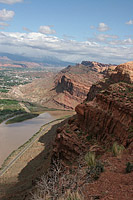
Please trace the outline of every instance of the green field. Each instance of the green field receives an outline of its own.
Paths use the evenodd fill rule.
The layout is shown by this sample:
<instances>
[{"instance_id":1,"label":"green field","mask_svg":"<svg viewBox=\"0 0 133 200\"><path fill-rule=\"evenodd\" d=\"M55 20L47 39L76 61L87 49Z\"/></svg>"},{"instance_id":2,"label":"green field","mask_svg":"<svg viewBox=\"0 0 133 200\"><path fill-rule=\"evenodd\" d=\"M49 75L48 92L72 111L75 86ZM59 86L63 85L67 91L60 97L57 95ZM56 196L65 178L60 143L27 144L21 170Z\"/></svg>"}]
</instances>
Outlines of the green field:
<instances>
[{"instance_id":1,"label":"green field","mask_svg":"<svg viewBox=\"0 0 133 200\"><path fill-rule=\"evenodd\" d=\"M0 89L0 92L4 93L8 93L9 90L5 89Z\"/></svg>"},{"instance_id":2,"label":"green field","mask_svg":"<svg viewBox=\"0 0 133 200\"><path fill-rule=\"evenodd\" d=\"M20 106L18 101L14 100L6 99L0 99L0 123L9 118L13 117L13 116L22 114L26 113L24 109Z\"/></svg>"},{"instance_id":3,"label":"green field","mask_svg":"<svg viewBox=\"0 0 133 200\"><path fill-rule=\"evenodd\" d=\"M20 102L16 100L6 99L0 99L0 123L12 117L14 118L8 121L7 120L7 124L11 123L22 122L22 121L36 117L40 114L46 111L53 111L57 109L51 109L44 107L41 106L33 103L21 101ZM30 111L27 113L22 105L23 105ZM13 117L15 116L17 117Z\"/></svg>"}]
</instances>

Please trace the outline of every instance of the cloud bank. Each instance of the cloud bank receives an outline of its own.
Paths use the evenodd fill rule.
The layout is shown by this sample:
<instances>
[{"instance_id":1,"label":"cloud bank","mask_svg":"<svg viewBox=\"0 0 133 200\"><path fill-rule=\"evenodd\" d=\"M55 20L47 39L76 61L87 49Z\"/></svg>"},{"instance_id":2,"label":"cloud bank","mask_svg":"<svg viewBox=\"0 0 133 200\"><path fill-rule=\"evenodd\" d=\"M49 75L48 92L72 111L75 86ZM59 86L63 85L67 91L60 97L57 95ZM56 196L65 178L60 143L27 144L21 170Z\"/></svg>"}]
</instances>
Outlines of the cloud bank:
<instances>
[{"instance_id":1,"label":"cloud bank","mask_svg":"<svg viewBox=\"0 0 133 200\"><path fill-rule=\"evenodd\" d=\"M65 61L77 62L81 62L83 60L93 60L105 63L119 63L126 62L133 59L133 41L130 37L124 40L119 40L117 36L111 35L106 35L102 36L104 41L101 41L104 43L100 43L98 39L98 36L93 39L93 42L90 38L88 41L77 42L79 41L65 39L61 39L57 37L35 32L26 33L12 32L0 32L0 48L4 52L20 54L22 54L26 56L36 57L51 56L56 57Z\"/></svg>"}]
</instances>

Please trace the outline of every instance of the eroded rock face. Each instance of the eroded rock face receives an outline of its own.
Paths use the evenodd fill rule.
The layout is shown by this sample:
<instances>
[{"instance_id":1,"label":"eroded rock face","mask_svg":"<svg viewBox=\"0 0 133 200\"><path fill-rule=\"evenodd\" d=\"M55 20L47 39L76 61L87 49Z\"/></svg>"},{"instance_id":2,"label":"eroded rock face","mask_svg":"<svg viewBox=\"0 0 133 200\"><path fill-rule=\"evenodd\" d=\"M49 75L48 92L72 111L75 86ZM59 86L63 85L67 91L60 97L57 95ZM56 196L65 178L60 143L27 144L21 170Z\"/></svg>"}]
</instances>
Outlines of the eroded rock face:
<instances>
[{"instance_id":1,"label":"eroded rock face","mask_svg":"<svg viewBox=\"0 0 133 200\"><path fill-rule=\"evenodd\" d=\"M94 81L99 80L102 76L103 75L96 74L95 78L92 80L87 79L87 74L84 74L84 78L81 79L79 75L69 74L70 73L65 74L65 75L61 73L61 74L57 76L55 83L55 90L57 94L58 95L54 96L54 101L56 101L59 105L63 104L69 108L73 109L78 104L84 100L85 100L86 96L91 85L93 80ZM93 75L92 76L93 78Z\"/></svg>"},{"instance_id":2,"label":"eroded rock face","mask_svg":"<svg viewBox=\"0 0 133 200\"><path fill-rule=\"evenodd\" d=\"M131 134L129 129L133 126L132 122L133 116L133 97L132 99L133 91L133 84L132 86L133 78L133 62L127 62L129 63L122 64L116 67L114 71L109 71L106 78L102 81L97 84L92 86L89 93L88 92L87 101L83 105L81 104L76 107L77 116L79 121L80 126L82 129L87 131L89 135L95 136L100 142L112 144L114 141L118 141L120 143L124 145L128 145L132 140L129 135Z\"/></svg>"},{"instance_id":3,"label":"eroded rock face","mask_svg":"<svg viewBox=\"0 0 133 200\"><path fill-rule=\"evenodd\" d=\"M130 146L133 141L132 133L133 129L133 101L132 94L133 96L132 73L133 72L132 63L120 65L113 71L107 73L107 78L97 84L92 86L89 92L87 100L83 103L78 105L75 110L76 110L77 114L74 118L71 118L66 126L60 128L60 130L57 130L57 135L54 147L54 155L60 154L64 160L70 160L76 158L82 152L88 151L91 145L92 140L100 144L104 147L111 147L116 140L120 144L122 144L126 147Z\"/></svg>"},{"instance_id":4,"label":"eroded rock face","mask_svg":"<svg viewBox=\"0 0 133 200\"><path fill-rule=\"evenodd\" d=\"M81 64L86 66L91 67L89 68L93 71L96 71L102 73L106 72L111 65L109 64L105 64L93 61L94 62L88 61L82 61L82 63Z\"/></svg>"},{"instance_id":5,"label":"eroded rock face","mask_svg":"<svg viewBox=\"0 0 133 200\"><path fill-rule=\"evenodd\" d=\"M103 94L99 94L95 99L93 102L90 102L85 105L77 105L76 110L80 128L88 133L89 136L93 138L94 137L100 142L105 145L111 146L115 141L117 141L125 146L129 145L131 143L131 139L129 137L130 134L129 127L132 126L132 120L133 114L132 116L133 111L130 104L124 105L121 103L119 103L112 99L104 96Z\"/></svg>"},{"instance_id":6,"label":"eroded rock face","mask_svg":"<svg viewBox=\"0 0 133 200\"><path fill-rule=\"evenodd\" d=\"M109 70L107 71L105 79L102 80L96 84L93 84L91 88L90 89L89 93L87 95L87 101L89 101L93 100L93 99L96 95L97 94L101 91L104 90L110 86L111 84L116 83L123 82L131 84L133 83L133 63L132 61L127 63L126 63L116 66L118 67L114 66L109 67Z\"/></svg>"},{"instance_id":7,"label":"eroded rock face","mask_svg":"<svg viewBox=\"0 0 133 200\"><path fill-rule=\"evenodd\" d=\"M86 139L86 135L82 135L82 130L79 129L76 116L70 118L68 122L63 126L57 129L57 133L56 138L54 144L53 153L53 157L57 158L59 157L63 165L70 164L74 162L78 157L80 154L86 152L88 149L88 142Z\"/></svg>"}]
</instances>

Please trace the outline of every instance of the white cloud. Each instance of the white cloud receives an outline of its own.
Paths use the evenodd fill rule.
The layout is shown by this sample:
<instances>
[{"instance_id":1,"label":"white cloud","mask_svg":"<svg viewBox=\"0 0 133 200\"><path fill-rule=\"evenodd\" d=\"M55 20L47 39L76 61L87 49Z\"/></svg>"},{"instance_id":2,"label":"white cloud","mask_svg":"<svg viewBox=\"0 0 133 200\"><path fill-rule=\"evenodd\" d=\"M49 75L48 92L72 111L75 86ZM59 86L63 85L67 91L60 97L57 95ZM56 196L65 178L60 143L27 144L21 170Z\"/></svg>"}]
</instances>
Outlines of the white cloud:
<instances>
[{"instance_id":1,"label":"white cloud","mask_svg":"<svg viewBox=\"0 0 133 200\"><path fill-rule=\"evenodd\" d=\"M119 37L116 35L104 34L100 34L95 37L100 41L104 41L112 39L117 39Z\"/></svg>"},{"instance_id":2,"label":"white cloud","mask_svg":"<svg viewBox=\"0 0 133 200\"><path fill-rule=\"evenodd\" d=\"M121 45L133 45L133 39L129 38L122 40L118 40L110 41L109 44L114 45L118 45L116 46Z\"/></svg>"},{"instance_id":3,"label":"white cloud","mask_svg":"<svg viewBox=\"0 0 133 200\"><path fill-rule=\"evenodd\" d=\"M12 19L15 14L14 11L3 9L4 10L0 10L0 20L4 21L8 21Z\"/></svg>"},{"instance_id":4,"label":"white cloud","mask_svg":"<svg viewBox=\"0 0 133 200\"><path fill-rule=\"evenodd\" d=\"M103 32L107 31L111 28L107 27L109 26L107 25L106 24L102 22L103 23L99 23L98 28L97 27L98 31Z\"/></svg>"},{"instance_id":5,"label":"white cloud","mask_svg":"<svg viewBox=\"0 0 133 200\"><path fill-rule=\"evenodd\" d=\"M56 32L56 31L51 29L51 26L40 26L39 31L40 33L45 34L55 34Z\"/></svg>"},{"instance_id":6,"label":"white cloud","mask_svg":"<svg viewBox=\"0 0 133 200\"><path fill-rule=\"evenodd\" d=\"M103 45L110 45L108 46L112 45L116 47L117 49L117 46L124 45L128 46L129 45L133 45L133 38L132 40L131 36L125 36L125 39L119 39L119 36L117 35L105 34L101 34L97 35L95 33L93 38L88 38L88 41L95 42L96 42ZM129 38L126 38L127 37Z\"/></svg>"},{"instance_id":7,"label":"white cloud","mask_svg":"<svg viewBox=\"0 0 133 200\"><path fill-rule=\"evenodd\" d=\"M133 20L128 20L130 21L126 22L127 25L133 25Z\"/></svg>"},{"instance_id":8,"label":"white cloud","mask_svg":"<svg viewBox=\"0 0 133 200\"><path fill-rule=\"evenodd\" d=\"M0 3L9 4L11 4L23 2L23 0L0 0Z\"/></svg>"},{"instance_id":9,"label":"white cloud","mask_svg":"<svg viewBox=\"0 0 133 200\"><path fill-rule=\"evenodd\" d=\"M129 38L124 40L124 44L125 44L128 45L126 44L133 45L133 39Z\"/></svg>"},{"instance_id":10,"label":"white cloud","mask_svg":"<svg viewBox=\"0 0 133 200\"><path fill-rule=\"evenodd\" d=\"M65 39L61 39L55 36L52 36L34 32L27 33L7 32L0 32L0 49L4 52L12 53L21 54L28 56L37 57L50 56L67 61L76 62L80 62L83 60L93 60L105 63L119 63L126 62L133 59L133 48L132 44L133 40L129 39L130 38L123 40L124 41L114 39L114 45L108 43L102 43L102 45L97 41L99 40L94 41L88 40L90 41L77 42L79 41ZM115 36L106 35L107 39L109 37L113 37Z\"/></svg>"}]
</instances>

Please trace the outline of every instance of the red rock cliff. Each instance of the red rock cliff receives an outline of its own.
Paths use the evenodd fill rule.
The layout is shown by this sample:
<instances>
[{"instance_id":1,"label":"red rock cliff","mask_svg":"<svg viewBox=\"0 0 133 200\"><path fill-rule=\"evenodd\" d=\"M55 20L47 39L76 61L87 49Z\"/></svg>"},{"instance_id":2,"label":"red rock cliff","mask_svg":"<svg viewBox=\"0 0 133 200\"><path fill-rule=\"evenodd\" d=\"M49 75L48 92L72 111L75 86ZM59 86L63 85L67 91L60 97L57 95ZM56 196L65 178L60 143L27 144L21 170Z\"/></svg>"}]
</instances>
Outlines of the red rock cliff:
<instances>
[{"instance_id":1,"label":"red rock cliff","mask_svg":"<svg viewBox=\"0 0 133 200\"><path fill-rule=\"evenodd\" d=\"M132 127L133 111L132 102L133 104L132 94L133 96L133 84L132 86L133 78L133 61L125 64L119 65L115 70L108 74L108 77L104 81L99 83L100 84L95 85L95 90L93 85L91 88L86 102L77 106L76 109L79 125L83 130L87 131L89 135L95 136L98 140L102 142L111 144L116 140L124 145L128 145L131 141L130 134L130 127ZM88 101L92 94L92 88L95 95L92 101ZM97 87L99 90L98 92Z\"/></svg>"},{"instance_id":2,"label":"red rock cliff","mask_svg":"<svg viewBox=\"0 0 133 200\"><path fill-rule=\"evenodd\" d=\"M132 62L117 66L119 67L112 71L109 71L106 78L101 82L92 86L88 95L87 101L83 103L78 105L75 110L76 110L77 114L74 118L70 119L68 123L63 127L57 130L57 135L54 147L54 155L61 154L62 158L69 161L73 160L75 156L79 155L81 152L88 151L90 144L92 139L102 144L106 147L111 146L116 141L121 144L127 147L133 142L132 132L133 128L133 97L132 99L133 92L132 77L133 67ZM92 96L94 97L90 100Z\"/></svg>"},{"instance_id":3,"label":"red rock cliff","mask_svg":"<svg viewBox=\"0 0 133 200\"><path fill-rule=\"evenodd\" d=\"M103 71L109 67L109 66L110 65L97 63L96 67L95 65L94 67L93 62L84 61L83 64L78 64L75 66L69 66L63 70L57 75L54 84L55 82L55 86L54 90L56 91L57 95L55 95L53 100L56 104L64 106L65 108L74 109L75 109L75 107L85 99L89 89L90 89L91 85L103 78Z\"/></svg>"}]
</instances>

